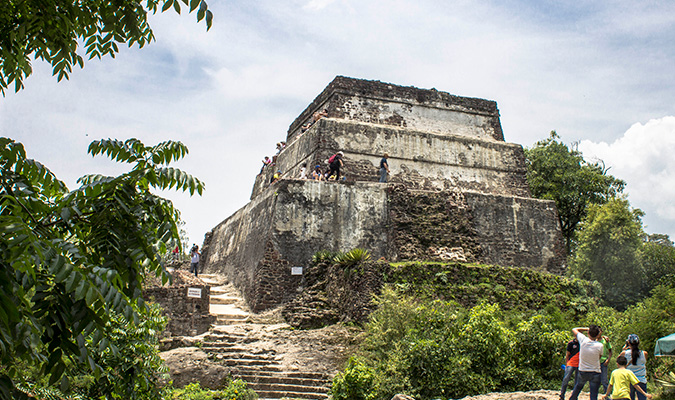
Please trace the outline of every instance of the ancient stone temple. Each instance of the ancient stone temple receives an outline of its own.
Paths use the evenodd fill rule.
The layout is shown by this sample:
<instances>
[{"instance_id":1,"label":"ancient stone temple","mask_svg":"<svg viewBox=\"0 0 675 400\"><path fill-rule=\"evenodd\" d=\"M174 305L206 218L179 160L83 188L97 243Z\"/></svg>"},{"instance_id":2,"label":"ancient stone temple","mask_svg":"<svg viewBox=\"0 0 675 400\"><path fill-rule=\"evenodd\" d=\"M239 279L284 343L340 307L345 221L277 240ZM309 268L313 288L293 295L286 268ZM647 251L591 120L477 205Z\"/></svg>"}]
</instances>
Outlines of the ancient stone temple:
<instances>
[{"instance_id":1,"label":"ancient stone temple","mask_svg":"<svg viewBox=\"0 0 675 400\"><path fill-rule=\"evenodd\" d=\"M288 128L286 148L278 155L275 166L266 168L255 180L250 202L207 234L203 251L205 271L225 273L242 292L252 309L258 311L280 304L293 296L302 282L302 271L311 261L312 255L319 250L346 251L359 247L369 250L375 258L383 257L389 261L414 260L450 260L523 267L559 273L564 269L565 253L554 202L532 199L525 177L527 167L521 145L505 143L496 102L487 100L454 96L449 93L337 76ZM338 151L344 152L345 181L325 182L298 179L301 166L306 163L309 172L316 165L326 166L326 160ZM388 183L378 183L380 158L388 152L391 172ZM326 109L327 116L315 122L303 134L301 126L312 122L313 113ZM282 180L270 185L272 175L277 170L283 171Z\"/></svg>"}]
</instances>

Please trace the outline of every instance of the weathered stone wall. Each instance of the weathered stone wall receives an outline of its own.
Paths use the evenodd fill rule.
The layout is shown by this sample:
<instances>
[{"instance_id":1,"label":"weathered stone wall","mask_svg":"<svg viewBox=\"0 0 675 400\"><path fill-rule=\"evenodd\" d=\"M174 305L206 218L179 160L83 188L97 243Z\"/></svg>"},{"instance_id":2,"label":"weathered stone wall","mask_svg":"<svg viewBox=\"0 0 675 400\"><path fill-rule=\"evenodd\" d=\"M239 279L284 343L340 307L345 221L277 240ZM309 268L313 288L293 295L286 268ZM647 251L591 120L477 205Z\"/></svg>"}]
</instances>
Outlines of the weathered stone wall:
<instances>
[{"instance_id":1,"label":"weathered stone wall","mask_svg":"<svg viewBox=\"0 0 675 400\"><path fill-rule=\"evenodd\" d=\"M297 180L281 180L214 229L204 247L203 256L206 272L225 272L242 291L249 305L257 312L293 299L298 288L303 285L303 276L291 275L291 267L308 267L313 254L319 250L346 251L359 247L370 250L375 258L384 257L390 260L450 260L519 266L559 273L564 263L564 249L557 223L554 202L462 191L416 191L403 185L360 182L352 183L321 182Z\"/></svg>"},{"instance_id":2,"label":"weathered stone wall","mask_svg":"<svg viewBox=\"0 0 675 400\"><path fill-rule=\"evenodd\" d=\"M302 164L306 164L310 173L315 165L326 167L325 160L340 150L344 152L345 175L348 181L366 181L377 182L379 178L379 163L384 152L388 153L391 172L390 182L405 183L409 187L419 189L457 189L472 190L490 193L529 197L529 188L525 178L526 168L523 148L519 145L460 136L443 136L431 133L329 119L322 119L303 135L289 143L285 150L278 156L276 165L266 168L264 172L256 178L251 198L254 198L269 186L274 171L281 170L286 178L298 178Z\"/></svg>"},{"instance_id":3,"label":"weathered stone wall","mask_svg":"<svg viewBox=\"0 0 675 400\"><path fill-rule=\"evenodd\" d=\"M291 326L299 328L317 328L339 322L364 322L369 314L375 307L372 301L373 295L380 294L385 276L389 270L389 263L370 260L352 265L342 265L331 262L322 262L309 266L305 276L305 285L300 293L283 307L282 314L286 320Z\"/></svg>"},{"instance_id":4,"label":"weathered stone wall","mask_svg":"<svg viewBox=\"0 0 675 400\"><path fill-rule=\"evenodd\" d=\"M510 197L467 192L464 195L473 215L473 223L483 249L483 258L481 262L506 266L530 266L560 275L564 272L566 257L565 246L558 221L557 210L553 201L528 198Z\"/></svg>"},{"instance_id":5,"label":"weathered stone wall","mask_svg":"<svg viewBox=\"0 0 675 400\"><path fill-rule=\"evenodd\" d=\"M378 257L384 255L387 241L386 223L388 216L386 186L361 183L335 183L295 180L281 180L215 228L205 243L202 253L206 272L222 272L228 275L233 283L241 289L245 298L254 311L262 310L281 303L295 295L295 289L301 284L302 276L291 276L291 267L307 266L313 254L319 250L346 251L356 247L367 247Z\"/></svg>"},{"instance_id":6,"label":"weathered stone wall","mask_svg":"<svg viewBox=\"0 0 675 400\"><path fill-rule=\"evenodd\" d=\"M563 240L557 221L555 202L536 199L493 195L471 192L446 191L438 192L414 191L395 184L390 190L390 208L395 260L453 260L510 266L526 267L558 274L562 273L566 259Z\"/></svg>"},{"instance_id":7,"label":"weathered stone wall","mask_svg":"<svg viewBox=\"0 0 675 400\"><path fill-rule=\"evenodd\" d=\"M146 300L154 302L160 305L168 319L168 324L163 334L174 336L194 336L205 332L210 329L211 324L215 322L216 317L209 313L210 293L210 287L207 285L192 285L182 286L169 286L151 287L144 290L143 296ZM201 289L201 298L191 298L187 297L187 292L188 288L196 288Z\"/></svg>"},{"instance_id":8,"label":"weathered stone wall","mask_svg":"<svg viewBox=\"0 0 675 400\"><path fill-rule=\"evenodd\" d=\"M477 138L504 141L496 103L488 100L456 96L433 89L429 90L395 85L378 81L371 81L337 76L323 91L300 115L289 127L287 139L290 139L299 133L301 126L310 121L314 112L326 109L330 117L400 127L404 127L443 134L466 135Z\"/></svg>"},{"instance_id":9,"label":"weathered stone wall","mask_svg":"<svg viewBox=\"0 0 675 400\"><path fill-rule=\"evenodd\" d=\"M268 243L272 238L273 209L275 200L274 191L268 191L259 196L213 229L207 236L204 242L201 259L203 263L205 273L225 273L231 282L242 291L244 297L251 306L258 285L256 271L268 248Z\"/></svg>"}]
</instances>

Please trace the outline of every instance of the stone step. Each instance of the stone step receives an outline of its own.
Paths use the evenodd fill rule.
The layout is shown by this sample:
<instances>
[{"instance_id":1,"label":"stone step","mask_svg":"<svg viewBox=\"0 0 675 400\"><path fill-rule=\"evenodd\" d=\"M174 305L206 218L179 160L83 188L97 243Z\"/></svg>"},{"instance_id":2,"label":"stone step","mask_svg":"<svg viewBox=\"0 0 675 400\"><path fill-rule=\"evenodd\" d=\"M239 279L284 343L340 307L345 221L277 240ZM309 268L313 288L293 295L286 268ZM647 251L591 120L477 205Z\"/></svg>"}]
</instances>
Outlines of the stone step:
<instances>
[{"instance_id":1,"label":"stone step","mask_svg":"<svg viewBox=\"0 0 675 400\"><path fill-rule=\"evenodd\" d=\"M224 334L210 333L202 337L202 344L211 343L215 346L215 343L234 343L238 342L245 343L250 343L258 340L245 335L239 334L238 335L230 334Z\"/></svg>"},{"instance_id":2,"label":"stone step","mask_svg":"<svg viewBox=\"0 0 675 400\"><path fill-rule=\"evenodd\" d=\"M285 392L292 392L315 393L328 393L329 388L324 386L306 386L302 385L282 384L284 383L279 384L257 383L247 382L250 388L257 392L266 392L270 391Z\"/></svg>"},{"instance_id":3,"label":"stone step","mask_svg":"<svg viewBox=\"0 0 675 400\"><path fill-rule=\"evenodd\" d=\"M216 316L216 320L217 322L224 321L232 321L244 323L251 319L248 315L236 314L215 314Z\"/></svg>"},{"instance_id":4,"label":"stone step","mask_svg":"<svg viewBox=\"0 0 675 400\"><path fill-rule=\"evenodd\" d=\"M216 319L216 323L220 325L234 325L243 324L248 323L249 319L248 317L244 318L238 317L231 318L225 315L219 315Z\"/></svg>"},{"instance_id":5,"label":"stone step","mask_svg":"<svg viewBox=\"0 0 675 400\"><path fill-rule=\"evenodd\" d=\"M241 301L241 298L235 297L227 293L218 294L214 295L213 292L210 296L210 304L225 304L229 305L231 304L235 304L240 301Z\"/></svg>"},{"instance_id":6,"label":"stone step","mask_svg":"<svg viewBox=\"0 0 675 400\"><path fill-rule=\"evenodd\" d=\"M221 315L244 316L249 317L250 313L242 309L231 304L217 304L211 303L209 309L210 313L216 315Z\"/></svg>"},{"instance_id":7,"label":"stone step","mask_svg":"<svg viewBox=\"0 0 675 400\"><path fill-rule=\"evenodd\" d=\"M273 367L278 365L276 361L272 360L260 359L250 359L252 360L244 359L225 359L218 361L227 366L233 367L246 366L265 366L266 369L269 366Z\"/></svg>"},{"instance_id":8,"label":"stone step","mask_svg":"<svg viewBox=\"0 0 675 400\"><path fill-rule=\"evenodd\" d=\"M211 295L230 294L237 294L234 292L229 288L221 286L211 286L210 289L210 293Z\"/></svg>"},{"instance_id":9,"label":"stone step","mask_svg":"<svg viewBox=\"0 0 675 400\"><path fill-rule=\"evenodd\" d=\"M241 366L237 368L236 373L248 375L253 375L261 377L281 377L309 379L326 380L326 381L330 380L330 377L323 373L300 371L289 372L275 367L274 369L266 370L256 367Z\"/></svg>"},{"instance_id":10,"label":"stone step","mask_svg":"<svg viewBox=\"0 0 675 400\"><path fill-rule=\"evenodd\" d=\"M210 334L219 335L242 335L239 333L234 333L232 326L228 325L223 325L213 324L210 330ZM291 329L290 325L286 323L266 324L254 323L250 323L251 327L258 326L263 326L267 328L266 331L271 332L278 329Z\"/></svg>"},{"instance_id":11,"label":"stone step","mask_svg":"<svg viewBox=\"0 0 675 400\"><path fill-rule=\"evenodd\" d=\"M324 393L293 392L273 391L256 391L260 399L282 399L286 398L295 399L320 400L324 400L328 398L328 394Z\"/></svg>"},{"instance_id":12,"label":"stone step","mask_svg":"<svg viewBox=\"0 0 675 400\"><path fill-rule=\"evenodd\" d=\"M201 349L205 351L210 351L220 353L237 353L250 351L247 348L239 346L239 343L227 342L209 342L200 344Z\"/></svg>"},{"instance_id":13,"label":"stone step","mask_svg":"<svg viewBox=\"0 0 675 400\"><path fill-rule=\"evenodd\" d=\"M319 379L301 378L278 375L267 375L245 374L237 374L236 376L250 383L289 384L294 385L318 387L327 387L330 385L330 381L326 379Z\"/></svg>"},{"instance_id":14,"label":"stone step","mask_svg":"<svg viewBox=\"0 0 675 400\"><path fill-rule=\"evenodd\" d=\"M279 365L274 365L270 364L263 367L259 366L244 365L240 365L236 366L236 371L239 371L239 373L257 374L269 376L271 374L279 373L283 373L283 368Z\"/></svg>"},{"instance_id":15,"label":"stone step","mask_svg":"<svg viewBox=\"0 0 675 400\"><path fill-rule=\"evenodd\" d=\"M221 351L220 352L221 348L206 348L202 347L202 350L220 356L219 359L230 360L261 360L276 361L274 354L253 354L248 352L230 353Z\"/></svg>"},{"instance_id":16,"label":"stone step","mask_svg":"<svg viewBox=\"0 0 675 400\"><path fill-rule=\"evenodd\" d=\"M220 283L220 281L207 277L206 278L203 274L199 276L199 279L203 281L206 285L212 286L219 285Z\"/></svg>"}]
</instances>

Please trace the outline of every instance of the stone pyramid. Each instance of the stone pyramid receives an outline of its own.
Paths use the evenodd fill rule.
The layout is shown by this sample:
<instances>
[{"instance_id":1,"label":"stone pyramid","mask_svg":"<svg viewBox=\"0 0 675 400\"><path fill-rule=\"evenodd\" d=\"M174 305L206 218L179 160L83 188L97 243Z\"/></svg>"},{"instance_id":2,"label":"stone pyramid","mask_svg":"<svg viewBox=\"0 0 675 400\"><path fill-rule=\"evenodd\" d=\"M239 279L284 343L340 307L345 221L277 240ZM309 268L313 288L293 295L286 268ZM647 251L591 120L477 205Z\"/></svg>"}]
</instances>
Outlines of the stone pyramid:
<instances>
[{"instance_id":1,"label":"stone pyramid","mask_svg":"<svg viewBox=\"0 0 675 400\"><path fill-rule=\"evenodd\" d=\"M289 127L286 148L276 157L275 164L256 176L250 202L206 234L202 257L206 273L225 273L241 291L253 311L260 311L280 304L293 297L303 281L303 271L310 263L313 254L320 250L346 251L359 247L367 249L377 258L384 257L387 261L418 260L439 260L473 262L531 268L560 274L564 269L565 251L554 202L532 198L526 180L526 166L522 146L504 141L497 105L494 101L456 96L433 89L429 90L338 76L314 100ZM337 182L323 182L299 179L301 165L306 164L310 172L314 165L326 166L326 160L338 151L343 151L345 180ZM379 183L379 161L388 152L391 172L388 183ZM314 113L325 109L328 115L315 122L304 133L302 126L312 122ZM270 185L272 175L279 170L283 171L282 179Z\"/></svg>"}]
</instances>

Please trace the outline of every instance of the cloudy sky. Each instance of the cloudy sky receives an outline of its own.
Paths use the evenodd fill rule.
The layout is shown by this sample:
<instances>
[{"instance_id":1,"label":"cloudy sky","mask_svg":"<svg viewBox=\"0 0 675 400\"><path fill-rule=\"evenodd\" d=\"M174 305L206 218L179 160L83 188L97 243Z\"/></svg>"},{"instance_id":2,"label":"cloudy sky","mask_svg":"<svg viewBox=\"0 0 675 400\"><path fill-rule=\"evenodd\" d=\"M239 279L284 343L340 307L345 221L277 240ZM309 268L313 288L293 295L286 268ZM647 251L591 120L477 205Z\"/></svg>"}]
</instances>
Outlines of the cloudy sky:
<instances>
[{"instance_id":1,"label":"cloudy sky","mask_svg":"<svg viewBox=\"0 0 675 400\"><path fill-rule=\"evenodd\" d=\"M44 163L73 189L78 176L90 173L116 174L120 167L101 157L93 158L85 153L92 139L135 137L150 145L167 139L180 140L190 148L190 156L176 165L205 181L208 188L202 197L168 193L182 213L191 242L201 243L206 232L247 203L262 157L273 154L275 143L283 138L290 123L337 74L441 90L457 95L497 100L506 140L529 147L555 129L566 143L577 143L587 159L602 158L612 174L625 180L631 205L646 212L644 220L648 232L675 235L675 13L675 1L510 0L490 1L388 0L264 0L253 2L211 0L209 5L216 17L209 33L194 15L158 14L150 19L158 40L142 49L125 47L115 59L93 60L73 72L69 81L57 83L48 66L37 61L23 91L0 98L0 134L24 143L30 156Z\"/></svg>"}]
</instances>

